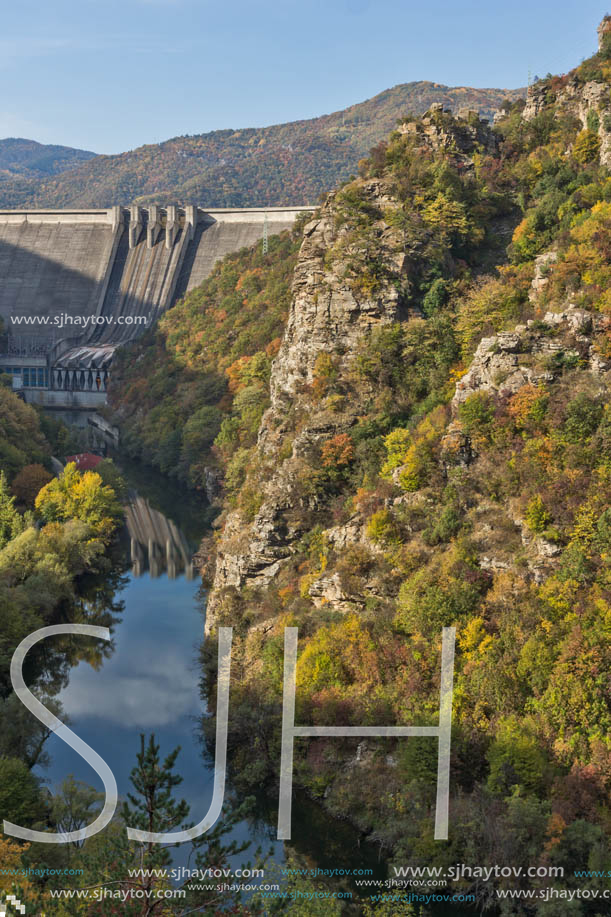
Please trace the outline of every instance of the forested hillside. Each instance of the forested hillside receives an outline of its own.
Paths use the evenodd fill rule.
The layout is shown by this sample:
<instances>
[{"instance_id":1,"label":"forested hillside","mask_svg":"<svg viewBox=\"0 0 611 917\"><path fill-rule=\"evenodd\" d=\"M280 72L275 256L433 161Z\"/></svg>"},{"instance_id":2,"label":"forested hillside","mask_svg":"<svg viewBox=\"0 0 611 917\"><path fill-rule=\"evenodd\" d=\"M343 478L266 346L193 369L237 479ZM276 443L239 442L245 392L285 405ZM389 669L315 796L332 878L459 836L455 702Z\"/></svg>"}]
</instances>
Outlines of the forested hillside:
<instances>
[{"instance_id":1,"label":"forested hillside","mask_svg":"<svg viewBox=\"0 0 611 917\"><path fill-rule=\"evenodd\" d=\"M24 197L31 193L37 184L51 176L76 168L80 163L95 157L95 153L63 146L44 144L21 138L7 138L0 141L0 207L17 207Z\"/></svg>"},{"instance_id":2,"label":"forested hillside","mask_svg":"<svg viewBox=\"0 0 611 917\"><path fill-rule=\"evenodd\" d=\"M269 378L271 361L277 353L290 305L291 280L299 248L303 223L301 218L290 233L269 237L269 252L264 256L261 245L229 255L215 266L210 277L170 311L145 336L117 353L108 397L114 421L120 423L122 450L192 487L205 490L211 498L217 495L220 477L233 452L253 446L263 412L269 404Z\"/></svg>"},{"instance_id":3,"label":"forested hillside","mask_svg":"<svg viewBox=\"0 0 611 917\"><path fill-rule=\"evenodd\" d=\"M449 842L432 842L437 755L430 739L400 741L315 739L299 742L295 770L297 781L334 813L351 818L403 863L503 862L557 865L565 871L562 886L598 888L599 879L574 878L574 869L608 869L611 710L608 674L610 666L611 457L609 432L611 180L609 176L611 45L606 37L599 53L566 76L541 82L490 132L483 124L461 122L439 110L405 124L360 165L360 177L330 196L308 227L294 273L294 293L285 336L271 373L271 405L243 467L243 485L229 498L208 612L208 628L231 624L239 634L231 756L238 779L260 783L277 775L284 626L299 626L296 722L320 725L423 724L437 721L441 628L454 625L457 631ZM475 891L482 905L492 905L493 889L464 881L458 887ZM503 913L552 913L543 902ZM493 243L509 230L506 256L500 259ZM579 904L577 914L598 913Z\"/></svg>"},{"instance_id":4,"label":"forested hillside","mask_svg":"<svg viewBox=\"0 0 611 917\"><path fill-rule=\"evenodd\" d=\"M432 841L437 753L431 741L303 739L296 746L295 780L330 810L355 822L400 863L525 863L563 868L562 888L603 888L597 878L574 877L575 870L609 870L610 782L611 462L609 417L611 180L609 174L611 46L604 35L599 52L566 76L541 80L494 128L438 110L404 122L359 165L359 177L332 193L305 229L301 248L280 239L266 260L253 249L219 265L212 280L167 318L155 345L172 365L178 430L187 398L193 418L211 399L197 394L196 374L212 364L225 379L212 454L225 471L225 500L207 626L213 636L218 625L235 627L230 759L235 780L245 787L274 786L278 765L284 626L299 626L296 722L326 725L430 724L437 720L441 627L457 627L449 842ZM273 328L251 343L241 334L260 290L281 308L269 312ZM143 343L122 411L133 417L155 353ZM502 914L555 914L544 901L520 905L504 902ZM465 880L456 887L475 892L481 904L495 907L494 888ZM282 342L268 373L286 311L286 271L292 271L293 290ZM181 461L188 464L187 421L181 436ZM214 674L215 649L208 640L204 656ZM579 900L570 913L598 914ZM270 399L255 440L254 421ZM282 294L273 296L273 278L282 276ZM211 429L200 453L209 462ZM511 887L534 887L512 878Z\"/></svg>"},{"instance_id":5,"label":"forested hillside","mask_svg":"<svg viewBox=\"0 0 611 917\"><path fill-rule=\"evenodd\" d=\"M198 135L179 137L114 156L100 156L68 172L48 179L0 178L0 207L107 207L119 203L195 203L208 207L295 205L317 203L319 196L356 171L358 160L394 128L400 116L423 113L435 101L457 109L461 107L473 108L489 119L506 98L513 100L523 95L523 90L477 89L466 87L452 88L429 82L414 82L396 86L367 101L322 117L263 128L226 129Z\"/></svg>"},{"instance_id":6,"label":"forested hillside","mask_svg":"<svg viewBox=\"0 0 611 917\"><path fill-rule=\"evenodd\" d=\"M34 177L40 177L58 174L76 166L79 162L93 158L96 154L92 152L69 147L50 144L42 144L35 141L18 138L7 138L0 141L0 174L4 179L9 176Z\"/></svg>"}]
</instances>

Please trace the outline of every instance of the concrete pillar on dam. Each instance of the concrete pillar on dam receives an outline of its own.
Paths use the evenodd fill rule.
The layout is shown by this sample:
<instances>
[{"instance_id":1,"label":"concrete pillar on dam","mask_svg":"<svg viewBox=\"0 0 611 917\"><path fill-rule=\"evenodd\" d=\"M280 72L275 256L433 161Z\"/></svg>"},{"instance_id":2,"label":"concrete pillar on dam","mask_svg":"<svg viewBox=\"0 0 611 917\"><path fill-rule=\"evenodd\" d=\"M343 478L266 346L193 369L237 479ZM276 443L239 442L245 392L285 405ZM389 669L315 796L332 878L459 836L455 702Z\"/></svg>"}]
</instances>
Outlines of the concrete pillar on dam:
<instances>
[{"instance_id":1,"label":"concrete pillar on dam","mask_svg":"<svg viewBox=\"0 0 611 917\"><path fill-rule=\"evenodd\" d=\"M194 205L187 205L185 208L185 230L189 241L193 240L195 236L195 232L198 220L198 208Z\"/></svg>"},{"instance_id":2,"label":"concrete pillar on dam","mask_svg":"<svg viewBox=\"0 0 611 917\"><path fill-rule=\"evenodd\" d=\"M177 208L175 205L168 205L166 209L166 220L165 243L166 250L171 250L173 246L179 230L179 226Z\"/></svg>"},{"instance_id":3,"label":"concrete pillar on dam","mask_svg":"<svg viewBox=\"0 0 611 917\"><path fill-rule=\"evenodd\" d=\"M147 242L147 248L152 249L156 243L161 231L161 224L159 211L159 207L156 205L150 205L148 209Z\"/></svg>"},{"instance_id":4,"label":"concrete pillar on dam","mask_svg":"<svg viewBox=\"0 0 611 917\"><path fill-rule=\"evenodd\" d=\"M142 209L136 205L132 205L130 208L129 235L129 249L135 248L139 241L143 226Z\"/></svg>"},{"instance_id":5,"label":"concrete pillar on dam","mask_svg":"<svg viewBox=\"0 0 611 917\"><path fill-rule=\"evenodd\" d=\"M123 209L120 205L114 205L109 211L111 219L113 235L124 223Z\"/></svg>"}]
</instances>

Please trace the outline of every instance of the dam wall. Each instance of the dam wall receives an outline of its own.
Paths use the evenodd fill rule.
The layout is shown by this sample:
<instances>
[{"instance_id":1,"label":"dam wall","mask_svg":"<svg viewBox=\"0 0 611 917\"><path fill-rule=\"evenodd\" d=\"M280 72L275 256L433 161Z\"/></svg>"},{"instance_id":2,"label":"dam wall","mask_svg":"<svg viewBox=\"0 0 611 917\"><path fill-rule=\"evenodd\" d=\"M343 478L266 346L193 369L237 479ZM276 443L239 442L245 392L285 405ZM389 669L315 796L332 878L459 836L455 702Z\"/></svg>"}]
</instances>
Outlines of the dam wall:
<instances>
[{"instance_id":1,"label":"dam wall","mask_svg":"<svg viewBox=\"0 0 611 917\"><path fill-rule=\"evenodd\" d=\"M58 340L60 329L54 326L10 324L14 316L50 316L65 312L72 317L96 312L106 273L113 254L114 229L105 212L77 213L53 218L49 212L32 215L4 212L0 216L0 314L5 328L12 336L44 339L54 335Z\"/></svg>"},{"instance_id":2,"label":"dam wall","mask_svg":"<svg viewBox=\"0 0 611 917\"><path fill-rule=\"evenodd\" d=\"M106 389L115 348L144 332L184 294L199 284L211 273L215 263L226 255L291 227L298 214L315 208L261 208L205 210L194 205L161 207L153 205L84 210L0 211L0 317L4 329L0 339L0 370L13 374L13 387L23 390L26 399L53 407L68 400L78 407L91 402L98 405Z\"/></svg>"}]
</instances>

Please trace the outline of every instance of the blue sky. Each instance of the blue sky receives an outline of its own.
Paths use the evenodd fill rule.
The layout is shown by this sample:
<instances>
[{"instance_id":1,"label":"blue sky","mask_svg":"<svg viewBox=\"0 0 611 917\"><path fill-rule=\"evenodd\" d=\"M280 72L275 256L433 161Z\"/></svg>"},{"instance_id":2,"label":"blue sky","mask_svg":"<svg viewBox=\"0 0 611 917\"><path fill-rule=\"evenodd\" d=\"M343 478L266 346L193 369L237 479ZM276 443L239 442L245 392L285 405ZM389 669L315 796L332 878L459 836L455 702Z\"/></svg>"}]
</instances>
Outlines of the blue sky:
<instances>
[{"instance_id":1,"label":"blue sky","mask_svg":"<svg viewBox=\"0 0 611 917\"><path fill-rule=\"evenodd\" d=\"M396 0L145 0L24 0L3 4L0 38L0 137L18 136L112 153L176 136L227 127L259 126L315 116L347 107L398 83L427 79L451 85L515 87L527 83L528 73L564 72L595 50L595 27L607 9L590 0L515 0L511 2L427 0L416 3Z\"/></svg>"}]
</instances>

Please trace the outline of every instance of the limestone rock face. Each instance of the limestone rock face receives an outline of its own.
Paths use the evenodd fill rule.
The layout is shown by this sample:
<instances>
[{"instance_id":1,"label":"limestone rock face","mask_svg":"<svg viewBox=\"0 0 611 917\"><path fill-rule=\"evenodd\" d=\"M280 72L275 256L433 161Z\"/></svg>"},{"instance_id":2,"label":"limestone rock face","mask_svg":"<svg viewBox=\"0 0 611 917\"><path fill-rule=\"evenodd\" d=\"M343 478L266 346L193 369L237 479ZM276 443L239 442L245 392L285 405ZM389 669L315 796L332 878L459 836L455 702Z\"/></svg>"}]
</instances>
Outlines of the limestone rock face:
<instances>
[{"instance_id":1,"label":"limestone rock face","mask_svg":"<svg viewBox=\"0 0 611 917\"><path fill-rule=\"evenodd\" d=\"M588 116L591 111L598 116L598 135L601 141L600 160L605 167L611 167L611 132L607 127L609 119L604 116L611 114L611 100L608 84L594 80L581 85L576 79L571 79L556 95L554 103L557 114L561 116L572 116L580 122L583 130L588 127ZM526 104L522 114L523 120L530 121L542 113L549 105L548 89L545 84L537 83L529 87Z\"/></svg>"},{"instance_id":2,"label":"limestone rock face","mask_svg":"<svg viewBox=\"0 0 611 917\"><path fill-rule=\"evenodd\" d=\"M316 455L323 441L350 428L357 421L366 391L351 386L350 371L359 339L377 325L394 321L400 316L400 283L407 259L400 233L385 222L382 212L397 205L383 181L373 179L360 188L366 202L379 209L380 217L375 226L377 259L381 259L389 279L377 286L375 293L367 294L351 283L348 268L351 259L362 256L357 244L351 244L351 223L339 221L336 194L331 194L317 215L305 228L304 238L294 276L293 297L283 342L271 370L271 405L264 416L259 430L256 463L261 471L261 502L253 520L247 523L238 510L229 513L217 550L216 572L207 610L207 629L213 625L223 594L228 588L264 588L274 578L305 528L304 512L316 513L316 496L303 493L298 484L298 472L306 458ZM332 356L335 374L350 390L346 408L331 409L311 396L316 364L321 352ZM320 600L340 596L341 588L337 582L319 583Z\"/></svg>"},{"instance_id":3,"label":"limestone rock face","mask_svg":"<svg viewBox=\"0 0 611 917\"><path fill-rule=\"evenodd\" d=\"M335 224L335 194L331 194L319 215L305 227L304 239L294 276L292 305L283 341L273 367L271 382L271 408L262 429L263 435L305 386L312 383L314 367L319 353L340 349L346 354L342 371L358 338L374 325L397 318L399 295L397 289L387 284L373 297L357 295L344 278L345 262L353 253L347 248L344 259L327 264L325 255L342 242L349 229L348 225L337 228ZM398 232L389 227L381 217L377 224L376 238L379 253L392 272L401 274L406 258ZM363 187L364 197L374 206L385 208L397 206L381 180L371 180Z\"/></svg>"},{"instance_id":4,"label":"limestone rock face","mask_svg":"<svg viewBox=\"0 0 611 917\"><path fill-rule=\"evenodd\" d=\"M518 325L513 331L503 332L491 337L482 339L475 353L469 370L457 384L452 404L455 415L459 405L476 392L488 392L492 394L513 394L526 384L536 385L554 381L553 361L549 359L560 354L576 354L582 366L595 375L600 375L610 369L595 347L596 337L605 331L607 324L605 317L574 307L558 313L549 312L544 315L543 324L556 329L557 333L548 336L542 333L540 327L532 320L523 325Z\"/></svg>"},{"instance_id":5,"label":"limestone rock face","mask_svg":"<svg viewBox=\"0 0 611 917\"><path fill-rule=\"evenodd\" d=\"M497 139L486 121L480 119L477 112L462 108L458 113L458 120L451 117L449 112L443 110L441 103L436 103L418 122L414 121L407 122L399 126L398 131L414 138L434 151L443 150L449 154L467 170L473 167L472 154L477 150L485 149L487 152L494 153L497 147Z\"/></svg>"},{"instance_id":6,"label":"limestone rock face","mask_svg":"<svg viewBox=\"0 0 611 917\"><path fill-rule=\"evenodd\" d=\"M557 261L557 252L553 251L549 251L538 255L535 259L535 270L534 275L529 293L529 299L533 304L537 299L540 293L544 290L548 283L547 270L549 266Z\"/></svg>"},{"instance_id":7,"label":"limestone rock face","mask_svg":"<svg viewBox=\"0 0 611 917\"><path fill-rule=\"evenodd\" d=\"M453 465L469 465L477 459L477 452L460 424L459 407L471 395L483 392L496 396L512 395L527 384L553 383L562 373L562 357L576 358L582 370L599 382L601 391L608 391L611 363L603 358L597 346L608 332L609 322L605 316L576 308L568 308L564 312L546 312L542 322L529 321L509 332L502 332L481 341L474 355L469 371L458 381L451 405L454 419L449 425L442 441L442 460L447 460ZM562 550L559 546L528 530L517 507L509 506L502 512L519 535L530 577L536 582L543 582ZM481 567L493 572L511 567L517 548L506 532L501 539L493 537L501 510L495 506L495 524L491 526L486 519L488 507L482 502L477 511L480 521L475 520L472 537L488 553L480 555ZM495 545L494 551L488 546L493 540Z\"/></svg>"},{"instance_id":8,"label":"limestone rock face","mask_svg":"<svg viewBox=\"0 0 611 917\"><path fill-rule=\"evenodd\" d=\"M607 15L603 17L603 18L597 29L598 43L598 49L600 52L603 48L605 37L611 30L611 17Z\"/></svg>"}]
</instances>

